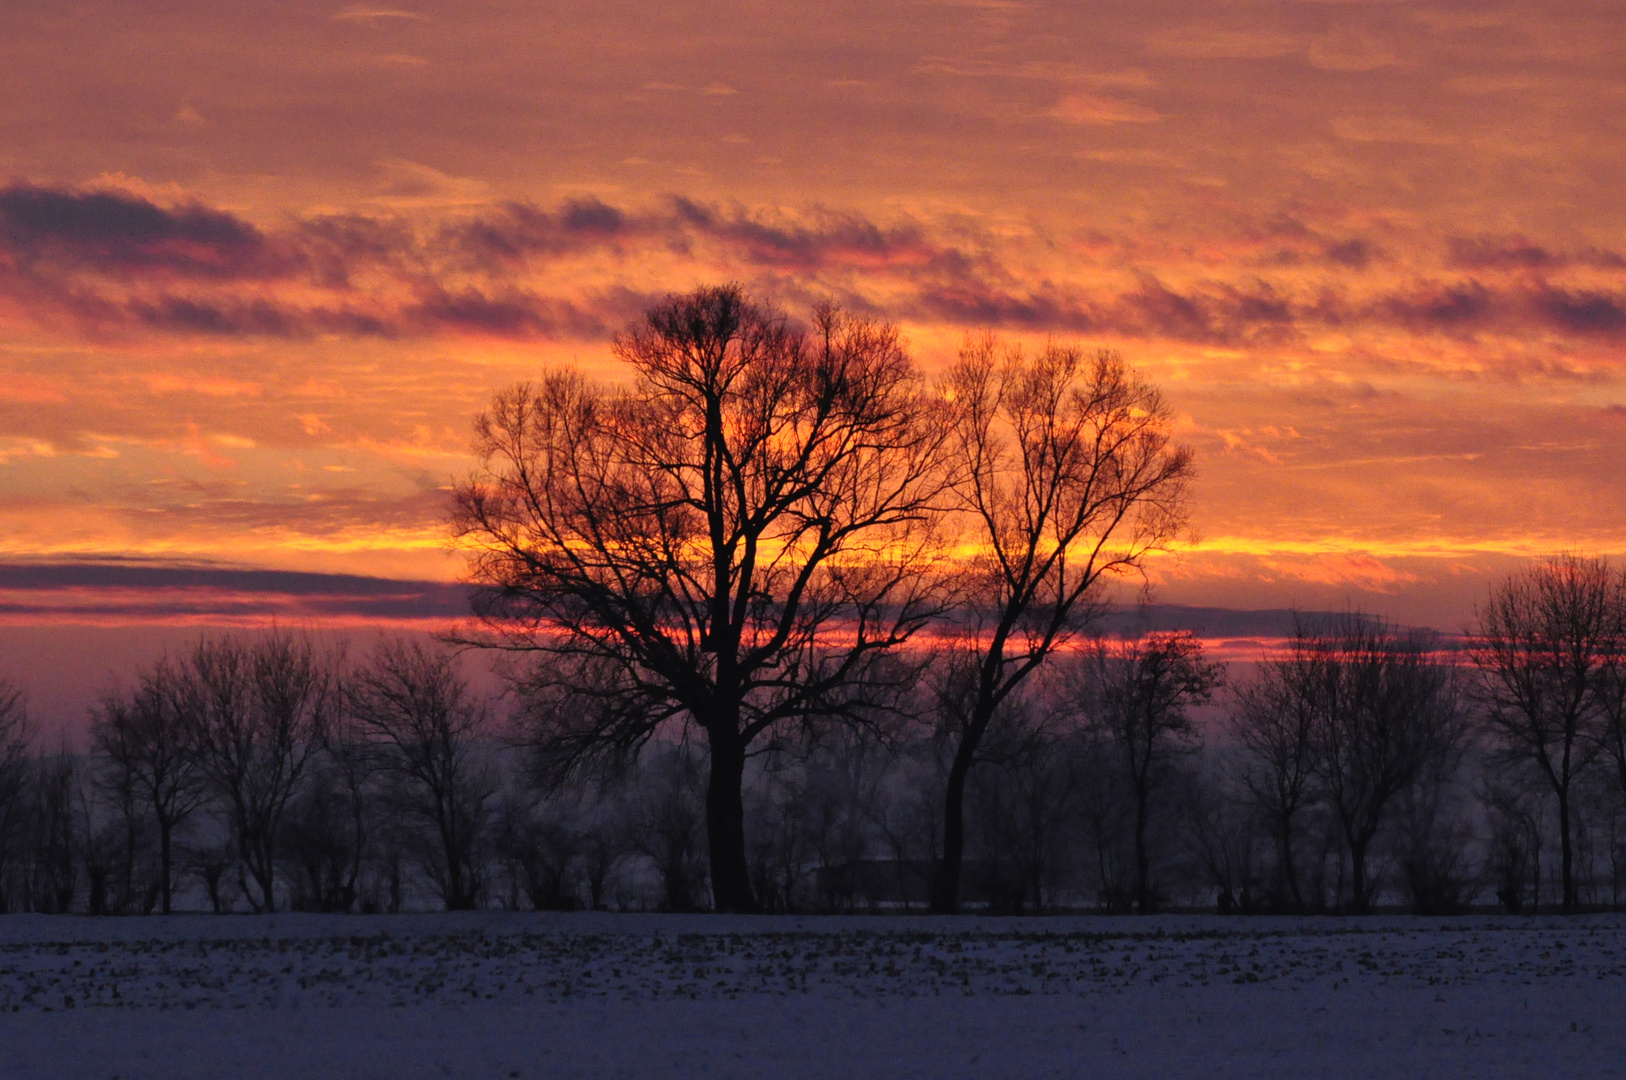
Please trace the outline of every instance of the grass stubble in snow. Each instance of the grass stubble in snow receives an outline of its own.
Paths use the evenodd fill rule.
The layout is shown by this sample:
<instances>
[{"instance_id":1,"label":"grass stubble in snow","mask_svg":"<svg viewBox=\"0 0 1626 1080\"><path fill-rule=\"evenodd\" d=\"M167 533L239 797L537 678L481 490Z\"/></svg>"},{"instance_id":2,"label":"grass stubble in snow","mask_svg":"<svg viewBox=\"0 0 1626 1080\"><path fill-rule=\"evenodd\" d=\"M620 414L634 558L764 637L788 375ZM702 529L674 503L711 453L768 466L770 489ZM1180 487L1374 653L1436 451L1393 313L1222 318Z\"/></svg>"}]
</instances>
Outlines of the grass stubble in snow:
<instances>
[{"instance_id":1,"label":"grass stubble in snow","mask_svg":"<svg viewBox=\"0 0 1626 1080\"><path fill-rule=\"evenodd\" d=\"M0 918L0 1076L9 1078L374 1077L1175 1077L1626 1076L1626 918L1502 918L1229 919L1220 917L965 919L472 914L377 917L301 915L103 919L14 916Z\"/></svg>"}]
</instances>

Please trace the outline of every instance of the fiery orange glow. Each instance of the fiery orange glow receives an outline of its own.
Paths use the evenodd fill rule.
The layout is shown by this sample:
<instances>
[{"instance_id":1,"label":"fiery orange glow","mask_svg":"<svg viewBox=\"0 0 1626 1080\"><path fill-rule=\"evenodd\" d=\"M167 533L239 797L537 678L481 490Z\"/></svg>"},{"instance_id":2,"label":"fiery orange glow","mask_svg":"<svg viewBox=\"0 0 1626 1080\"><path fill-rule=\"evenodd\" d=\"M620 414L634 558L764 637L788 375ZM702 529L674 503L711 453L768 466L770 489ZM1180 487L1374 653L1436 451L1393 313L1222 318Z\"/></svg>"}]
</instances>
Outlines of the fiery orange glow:
<instances>
[{"instance_id":1,"label":"fiery orange glow","mask_svg":"<svg viewBox=\"0 0 1626 1080\"><path fill-rule=\"evenodd\" d=\"M0 558L20 566L119 560L452 582L461 569L443 529L446 487L468 468L469 420L497 389L559 361L614 379L607 337L665 291L734 279L796 311L825 298L897 320L928 371L950 360L965 332L990 328L1035 343L1053 336L1117 348L1164 390L1198 456L1194 545L1153 568L1158 601L1237 608L1360 607L1458 629L1488 581L1530 556L1557 549L1626 553L1626 212L1618 196L1624 10L1610 5L1535 2L1471 10L1443 2L1367 6L1287 3L1011 4L545 6L411 4L390 11L301 2L238 10L189 0L158 6L21 2L0 20L0 431ZM36 589L25 603L3 596L6 622L143 619ZM239 618L246 600L220 599L219 620Z\"/></svg>"}]
</instances>

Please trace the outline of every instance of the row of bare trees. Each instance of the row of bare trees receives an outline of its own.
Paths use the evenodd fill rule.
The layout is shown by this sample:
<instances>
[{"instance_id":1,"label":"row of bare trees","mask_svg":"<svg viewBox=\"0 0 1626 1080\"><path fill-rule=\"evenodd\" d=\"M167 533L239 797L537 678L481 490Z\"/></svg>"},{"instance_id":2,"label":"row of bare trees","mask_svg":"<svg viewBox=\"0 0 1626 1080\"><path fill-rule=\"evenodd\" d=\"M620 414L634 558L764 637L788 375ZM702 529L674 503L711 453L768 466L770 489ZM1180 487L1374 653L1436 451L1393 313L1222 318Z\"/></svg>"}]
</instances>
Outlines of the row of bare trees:
<instances>
[{"instance_id":1,"label":"row of bare trees","mask_svg":"<svg viewBox=\"0 0 1626 1080\"><path fill-rule=\"evenodd\" d=\"M346 665L343 651L309 635L277 631L203 638L179 657L165 657L138 673L132 686L108 693L91 718L89 753L33 756L21 696L9 690L0 701L0 904L61 911L70 905L38 884L41 861L54 872L57 892L72 898L83 867L84 908L92 912L170 910L182 866L194 871L216 911L232 891L253 911L274 911L285 899L299 906L349 911L357 900L369 852L383 844L395 852L395 906L399 906L401 862L419 865L449 909L474 907L480 898L485 804L495 792L485 701L473 693L449 650L398 642L382 645L360 665ZM41 833L42 807L53 826ZM381 822L389 837L369 835Z\"/></svg>"},{"instance_id":2,"label":"row of bare trees","mask_svg":"<svg viewBox=\"0 0 1626 1080\"><path fill-rule=\"evenodd\" d=\"M1242 781L1259 807L1277 845L1280 883L1298 908L1305 904L1295 860L1299 819L1311 807L1324 807L1349 857L1353 909L1368 911L1374 896L1368 856L1397 799L1431 770L1449 770L1464 743L1465 715L1459 700L1457 668L1430 634L1398 631L1379 620L1346 616L1316 628L1300 627L1281 655L1264 660L1255 679L1239 688L1233 727L1249 761Z\"/></svg>"},{"instance_id":3,"label":"row of bare trees","mask_svg":"<svg viewBox=\"0 0 1626 1080\"><path fill-rule=\"evenodd\" d=\"M1538 564L1497 587L1463 646L1356 614L1304 619L1293 635L1228 685L1189 632L1085 640L1004 701L965 783L963 897L1000 910L1155 910L1172 904L1247 911L1368 911L1382 903L1442 913L1493 900L1508 910L1620 905L1626 880L1626 780L1619 765L1621 636L1596 635L1586 652L1588 687L1569 740L1569 771L1542 762L1564 760L1563 698L1543 691L1551 737L1539 743L1508 684L1525 687L1573 670L1519 641L1574 642L1598 596L1618 621L1626 610L1626 584L1602 562L1566 557ZM410 905L702 909L714 905L706 833L707 745L657 737L620 771L603 770L562 785L526 725L499 725L446 650L389 643L355 666L308 636L277 633L210 638L148 668L96 711L93 750L79 755L31 748L20 696L8 690L0 707L0 901L13 910L166 911L178 886L194 908L397 910ZM966 650L950 645L912 665L920 679L895 710L873 723L800 725L749 761L742 777L747 875L763 910L852 910L882 905L930 907L945 847L941 802L963 738ZM1525 610L1571 613L1561 621L1506 620L1509 596L1538 599Z\"/></svg>"}]
</instances>

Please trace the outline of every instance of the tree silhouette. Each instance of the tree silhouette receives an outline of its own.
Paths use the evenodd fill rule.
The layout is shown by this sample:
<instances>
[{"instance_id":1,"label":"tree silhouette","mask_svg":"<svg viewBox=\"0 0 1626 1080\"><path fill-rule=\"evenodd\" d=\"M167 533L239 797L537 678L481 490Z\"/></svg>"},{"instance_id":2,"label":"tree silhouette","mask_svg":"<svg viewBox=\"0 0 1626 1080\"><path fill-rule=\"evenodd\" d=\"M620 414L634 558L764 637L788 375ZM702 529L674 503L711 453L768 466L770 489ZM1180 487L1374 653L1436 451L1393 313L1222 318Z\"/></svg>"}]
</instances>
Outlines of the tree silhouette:
<instances>
[{"instance_id":1,"label":"tree silhouette","mask_svg":"<svg viewBox=\"0 0 1626 1080\"><path fill-rule=\"evenodd\" d=\"M183 678L166 658L142 673L133 691L109 695L96 710L92 724L93 742L114 767L115 785L150 809L158 830L160 854L160 894L163 913L168 913L172 906L174 833L204 801L207 791L197 748L198 729L185 712Z\"/></svg>"},{"instance_id":2,"label":"tree silhouette","mask_svg":"<svg viewBox=\"0 0 1626 1080\"><path fill-rule=\"evenodd\" d=\"M1489 728L1499 739L1505 758L1533 766L1554 798L1558 815L1563 911L1575 911L1579 898L1574 863L1574 796L1577 779L1598 755L1601 744L1599 692L1619 658L1612 658L1622 646L1620 627L1623 587L1604 561L1565 554L1554 557L1513 575L1494 588L1479 613L1477 629L1471 639L1470 654L1478 673L1476 690Z\"/></svg>"},{"instance_id":3,"label":"tree silhouette","mask_svg":"<svg viewBox=\"0 0 1626 1080\"><path fill-rule=\"evenodd\" d=\"M1308 647L1319 661L1309 669L1314 673L1316 768L1328 803L1351 859L1353 908L1358 912L1370 911L1374 887L1368 872L1370 851L1394 799L1428 770L1453 752L1462 735L1454 669L1429 633L1399 631L1381 619L1348 613L1333 620L1310 637Z\"/></svg>"},{"instance_id":4,"label":"tree silhouette","mask_svg":"<svg viewBox=\"0 0 1626 1080\"><path fill-rule=\"evenodd\" d=\"M710 757L705 819L713 896L718 911L755 910L746 853L741 786L748 749L785 721L832 715L855 717L898 680L886 659L934 614L922 570L930 503L937 493L942 429L894 329L821 307L805 330L729 285L670 297L614 341L613 352L633 373L629 386L614 390L562 369L501 395L477 423L478 472L456 491L455 529L470 555L489 644L543 654L524 684L535 740L565 769L606 751L633 751L668 721L685 717L703 730Z\"/></svg>"},{"instance_id":5,"label":"tree silhouette","mask_svg":"<svg viewBox=\"0 0 1626 1080\"><path fill-rule=\"evenodd\" d=\"M1263 657L1250 680L1234 685L1230 729L1247 756L1240 778L1276 847L1276 898L1279 903L1289 898L1294 911L1304 911L1305 902L1296 859L1300 823L1305 813L1317 805L1322 795L1317 772L1317 724L1324 655L1314 648L1308 628L1296 618L1294 634L1284 651Z\"/></svg>"},{"instance_id":6,"label":"tree silhouette","mask_svg":"<svg viewBox=\"0 0 1626 1080\"><path fill-rule=\"evenodd\" d=\"M941 385L952 461L951 490L964 541L974 553L960 574L961 600L951 632L968 668L958 699L948 706L954 743L943 802L943 851L932 885L931 907L940 913L957 910L964 845L965 782L1004 703L1056 648L1071 639L1099 609L1103 579L1137 573L1150 553L1169 546L1184 524L1184 492L1193 470L1191 450L1171 443L1169 410L1158 392L1114 354L1051 344L1032 357L988 337L969 342Z\"/></svg>"},{"instance_id":7,"label":"tree silhouette","mask_svg":"<svg viewBox=\"0 0 1626 1080\"><path fill-rule=\"evenodd\" d=\"M1152 887L1148 830L1156 794L1168 786L1178 755L1195 747L1197 739L1189 713L1190 707L1207 702L1223 679L1223 666L1204 660L1201 643L1191 632L1154 633L1140 640L1115 642L1104 638L1093 641L1080 660L1075 699L1088 723L1102 733L1113 748L1134 803L1134 848L1136 871L1136 909L1144 915L1156 906Z\"/></svg>"},{"instance_id":8,"label":"tree silhouette","mask_svg":"<svg viewBox=\"0 0 1626 1080\"><path fill-rule=\"evenodd\" d=\"M0 676L0 915L8 910L8 886L13 863L19 858L27 808L26 798L29 776L29 752L32 736L23 692L6 679Z\"/></svg>"},{"instance_id":9,"label":"tree silhouette","mask_svg":"<svg viewBox=\"0 0 1626 1080\"><path fill-rule=\"evenodd\" d=\"M309 765L320 751L338 701L336 659L324 654L310 637L276 631L254 638L231 636L201 640L187 657L179 683L181 708L194 728L198 763L226 816L241 865L254 886L244 890L255 910L276 910L275 874L283 815Z\"/></svg>"},{"instance_id":10,"label":"tree silhouette","mask_svg":"<svg viewBox=\"0 0 1626 1080\"><path fill-rule=\"evenodd\" d=\"M1619 795L1626 796L1626 569L1617 574L1612 585L1610 604L1611 613L1607 621L1608 630L1599 650L1599 671L1595 680L1594 698L1601 720L1599 739L1605 753L1613 764L1615 785Z\"/></svg>"},{"instance_id":11,"label":"tree silhouette","mask_svg":"<svg viewBox=\"0 0 1626 1080\"><path fill-rule=\"evenodd\" d=\"M382 644L348 682L347 707L353 721L383 749L377 764L396 783L391 795L396 810L427 825L431 833L426 869L439 890L447 911L475 908L482 894L482 844L487 824L487 805L496 790L496 778L479 757L489 724L486 708L457 669L454 656L446 650L396 640Z\"/></svg>"}]
</instances>

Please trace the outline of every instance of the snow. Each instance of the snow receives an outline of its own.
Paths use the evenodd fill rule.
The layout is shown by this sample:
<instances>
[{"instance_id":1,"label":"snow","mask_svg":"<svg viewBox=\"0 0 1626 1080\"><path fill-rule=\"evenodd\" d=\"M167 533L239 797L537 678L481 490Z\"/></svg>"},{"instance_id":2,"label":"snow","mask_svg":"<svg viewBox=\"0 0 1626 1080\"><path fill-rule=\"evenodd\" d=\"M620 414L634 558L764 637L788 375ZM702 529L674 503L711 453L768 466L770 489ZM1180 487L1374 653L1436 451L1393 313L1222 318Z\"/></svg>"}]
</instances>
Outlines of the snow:
<instances>
[{"instance_id":1,"label":"snow","mask_svg":"<svg viewBox=\"0 0 1626 1080\"><path fill-rule=\"evenodd\" d=\"M1295 919L1196 917L1112 918L736 917L489 913L452 915L121 918L0 917L0 1077L555 1077L1249 1077L1626 1075L1626 919L1619 916Z\"/></svg>"}]
</instances>

